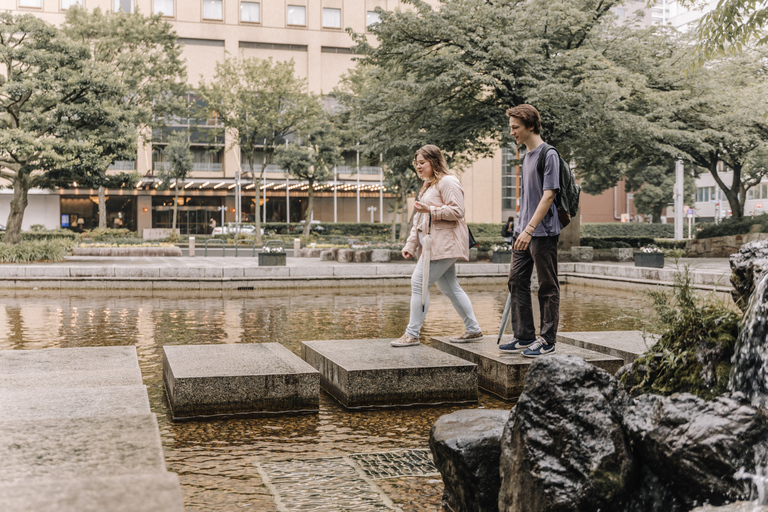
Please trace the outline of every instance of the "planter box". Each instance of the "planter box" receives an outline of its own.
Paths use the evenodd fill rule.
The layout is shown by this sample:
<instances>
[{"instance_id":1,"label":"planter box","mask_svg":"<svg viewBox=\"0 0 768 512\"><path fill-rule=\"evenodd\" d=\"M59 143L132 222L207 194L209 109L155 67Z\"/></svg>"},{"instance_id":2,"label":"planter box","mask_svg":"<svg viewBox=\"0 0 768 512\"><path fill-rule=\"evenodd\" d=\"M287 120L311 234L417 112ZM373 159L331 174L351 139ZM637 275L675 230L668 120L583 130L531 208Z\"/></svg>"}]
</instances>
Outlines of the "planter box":
<instances>
[{"instance_id":1,"label":"planter box","mask_svg":"<svg viewBox=\"0 0 768 512\"><path fill-rule=\"evenodd\" d=\"M286 266L286 253L258 253L258 266Z\"/></svg>"},{"instance_id":2,"label":"planter box","mask_svg":"<svg viewBox=\"0 0 768 512\"><path fill-rule=\"evenodd\" d=\"M634 265L637 267L641 267L664 268L664 253L650 253L634 252Z\"/></svg>"},{"instance_id":3,"label":"planter box","mask_svg":"<svg viewBox=\"0 0 768 512\"><path fill-rule=\"evenodd\" d=\"M498 252L494 251L492 255L492 262L500 264L508 264L511 262L511 258L512 252Z\"/></svg>"}]
</instances>

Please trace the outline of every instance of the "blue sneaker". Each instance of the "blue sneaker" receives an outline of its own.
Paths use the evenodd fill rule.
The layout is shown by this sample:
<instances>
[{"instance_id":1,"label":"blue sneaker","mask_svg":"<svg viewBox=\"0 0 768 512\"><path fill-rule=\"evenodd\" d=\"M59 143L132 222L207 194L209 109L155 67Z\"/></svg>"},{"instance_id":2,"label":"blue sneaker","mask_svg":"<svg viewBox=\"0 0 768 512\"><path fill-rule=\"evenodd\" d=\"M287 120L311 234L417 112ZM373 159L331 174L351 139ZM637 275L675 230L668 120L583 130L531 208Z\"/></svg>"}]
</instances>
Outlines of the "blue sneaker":
<instances>
[{"instance_id":1,"label":"blue sneaker","mask_svg":"<svg viewBox=\"0 0 768 512\"><path fill-rule=\"evenodd\" d=\"M517 353L521 352L534 344L537 340L533 339L531 340L514 340L513 342L501 345L498 347L501 353Z\"/></svg>"},{"instance_id":2,"label":"blue sneaker","mask_svg":"<svg viewBox=\"0 0 768 512\"><path fill-rule=\"evenodd\" d=\"M532 344L525 350L521 353L524 357L535 358L543 355L555 353L555 343L549 344L542 338L540 337Z\"/></svg>"}]
</instances>

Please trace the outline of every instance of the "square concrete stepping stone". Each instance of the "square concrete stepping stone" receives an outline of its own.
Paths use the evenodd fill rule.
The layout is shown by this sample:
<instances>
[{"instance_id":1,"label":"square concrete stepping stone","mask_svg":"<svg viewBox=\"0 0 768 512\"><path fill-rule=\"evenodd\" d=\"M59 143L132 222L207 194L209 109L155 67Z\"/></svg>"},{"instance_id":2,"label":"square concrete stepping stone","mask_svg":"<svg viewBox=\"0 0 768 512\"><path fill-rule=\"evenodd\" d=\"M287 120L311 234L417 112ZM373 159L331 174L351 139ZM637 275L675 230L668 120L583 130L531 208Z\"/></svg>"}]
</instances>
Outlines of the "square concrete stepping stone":
<instances>
[{"instance_id":1,"label":"square concrete stepping stone","mask_svg":"<svg viewBox=\"0 0 768 512\"><path fill-rule=\"evenodd\" d=\"M130 416L75 418L49 418L21 421L0 421L0 483L19 483L38 478L51 479L98 477L134 474L162 473L166 471L157 421L154 413Z\"/></svg>"},{"instance_id":2,"label":"square concrete stepping stone","mask_svg":"<svg viewBox=\"0 0 768 512\"><path fill-rule=\"evenodd\" d=\"M0 375L64 372L87 372L121 370L135 370L136 374L141 378L136 349L133 345L119 347L92 347L62 348L31 350L14 350L0 351Z\"/></svg>"},{"instance_id":3,"label":"square concrete stepping stone","mask_svg":"<svg viewBox=\"0 0 768 512\"><path fill-rule=\"evenodd\" d=\"M56 388L40 387L12 390L4 390L0 395L0 417L3 421L22 420L31 420L45 418L72 418L96 416L102 417L143 414L151 414L146 386L115 386L102 388Z\"/></svg>"},{"instance_id":4,"label":"square concrete stepping stone","mask_svg":"<svg viewBox=\"0 0 768 512\"><path fill-rule=\"evenodd\" d=\"M471 402L477 401L477 365L441 352L425 345L406 347L392 347L389 339L308 341L302 343L302 357L321 372L321 386L347 408L358 408L384 406Z\"/></svg>"},{"instance_id":5,"label":"square concrete stepping stone","mask_svg":"<svg viewBox=\"0 0 768 512\"><path fill-rule=\"evenodd\" d=\"M506 354L499 352L495 335L485 337L475 342L457 344L449 342L447 337L433 337L432 341L435 347L445 352L467 360L477 364L479 387L506 400L515 399L522 393L526 375L529 367L534 359L525 357L519 354ZM623 364L623 360L617 357L599 353L576 347L571 345L558 343L556 349L557 354L566 354L578 356L600 368L604 369L613 375ZM510 343L513 336L504 336L499 344Z\"/></svg>"},{"instance_id":6,"label":"square concrete stepping stone","mask_svg":"<svg viewBox=\"0 0 768 512\"><path fill-rule=\"evenodd\" d=\"M99 388L115 386L123 386L142 385L142 377L137 365L137 368L84 371L45 371L26 373L3 374L0 369L0 390L28 389L33 388Z\"/></svg>"},{"instance_id":7,"label":"square concrete stepping stone","mask_svg":"<svg viewBox=\"0 0 768 512\"><path fill-rule=\"evenodd\" d=\"M163 362L165 386L174 421L212 416L217 416L315 412L319 410L320 373L279 343L256 343L248 344L165 346Z\"/></svg>"},{"instance_id":8,"label":"square concrete stepping stone","mask_svg":"<svg viewBox=\"0 0 768 512\"><path fill-rule=\"evenodd\" d=\"M0 510L11 512L136 512L184 512L183 499L177 474L172 473L146 475L131 475L115 477L98 477L71 479L39 479L21 483L0 485Z\"/></svg>"},{"instance_id":9,"label":"square concrete stepping stone","mask_svg":"<svg viewBox=\"0 0 768 512\"><path fill-rule=\"evenodd\" d=\"M585 332L569 332L557 333L558 342L565 343L589 350L621 358L627 364L634 362L636 358L643 354L658 341L658 335L649 334L644 340L642 331L607 331Z\"/></svg>"}]
</instances>

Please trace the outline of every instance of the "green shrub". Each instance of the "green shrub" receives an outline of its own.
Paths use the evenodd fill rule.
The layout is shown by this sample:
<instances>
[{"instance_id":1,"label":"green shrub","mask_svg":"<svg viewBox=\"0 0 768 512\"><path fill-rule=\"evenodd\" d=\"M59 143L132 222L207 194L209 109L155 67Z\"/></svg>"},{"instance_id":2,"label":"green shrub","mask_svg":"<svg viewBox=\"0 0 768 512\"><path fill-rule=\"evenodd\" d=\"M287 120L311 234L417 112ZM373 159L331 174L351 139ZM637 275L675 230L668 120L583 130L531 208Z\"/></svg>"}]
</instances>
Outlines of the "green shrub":
<instances>
[{"instance_id":1,"label":"green shrub","mask_svg":"<svg viewBox=\"0 0 768 512\"><path fill-rule=\"evenodd\" d=\"M674 224L620 223L615 223L586 223L581 225L579 234L583 237L630 237L641 238L674 238Z\"/></svg>"},{"instance_id":2,"label":"green shrub","mask_svg":"<svg viewBox=\"0 0 768 512\"><path fill-rule=\"evenodd\" d=\"M625 248L629 247L637 248L656 243L653 237L622 237L618 236L606 237L591 237L582 235L580 239L580 246L590 246L596 249Z\"/></svg>"},{"instance_id":3,"label":"green shrub","mask_svg":"<svg viewBox=\"0 0 768 512\"><path fill-rule=\"evenodd\" d=\"M113 229L114 228L98 229L99 228L84 232L85 236L97 242L111 242L114 240L141 239L141 238L138 232L131 231L125 228Z\"/></svg>"},{"instance_id":4,"label":"green shrub","mask_svg":"<svg viewBox=\"0 0 768 512\"><path fill-rule=\"evenodd\" d=\"M660 339L644 354L636 360L630 370L621 376L622 382L629 387L632 394L653 393L668 395L679 392L690 392L707 400L726 392L731 363L738 332L739 315L735 309L712 295L704 296L696 294L691 285L692 277L687 266L676 278L676 284L672 291L653 291L648 293L653 303L657 318L652 328L661 334Z\"/></svg>"},{"instance_id":5,"label":"green shrub","mask_svg":"<svg viewBox=\"0 0 768 512\"><path fill-rule=\"evenodd\" d=\"M725 219L718 224L712 223L704 223L697 226L700 230L696 235L696 239L702 239L727 236L736 235L749 234L753 229L759 232L768 232L768 215L763 214L753 217L745 217L739 220L734 218Z\"/></svg>"},{"instance_id":6,"label":"green shrub","mask_svg":"<svg viewBox=\"0 0 768 512\"><path fill-rule=\"evenodd\" d=\"M21 234L21 240L26 241L62 240L68 240L75 243L79 238L79 234L75 232L65 229L55 229L57 230L29 231L23 231ZM5 234L4 232L0 234L0 240L1 242Z\"/></svg>"},{"instance_id":7,"label":"green shrub","mask_svg":"<svg viewBox=\"0 0 768 512\"><path fill-rule=\"evenodd\" d=\"M70 254L74 245L74 241L65 239L49 239L47 240L23 240L17 244L10 244L0 243L0 262L5 263L53 262L62 261Z\"/></svg>"}]
</instances>

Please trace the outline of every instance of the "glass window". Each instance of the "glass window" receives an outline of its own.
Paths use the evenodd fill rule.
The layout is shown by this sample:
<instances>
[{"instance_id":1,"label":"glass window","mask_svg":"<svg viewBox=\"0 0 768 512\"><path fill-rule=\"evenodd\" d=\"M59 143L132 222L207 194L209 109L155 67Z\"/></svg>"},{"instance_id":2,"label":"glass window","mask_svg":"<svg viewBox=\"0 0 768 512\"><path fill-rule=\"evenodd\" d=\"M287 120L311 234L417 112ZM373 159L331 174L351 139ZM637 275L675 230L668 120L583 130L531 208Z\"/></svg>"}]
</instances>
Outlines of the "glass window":
<instances>
[{"instance_id":1,"label":"glass window","mask_svg":"<svg viewBox=\"0 0 768 512\"><path fill-rule=\"evenodd\" d=\"M747 192L747 200L752 200L756 199L755 194L755 188L750 188Z\"/></svg>"},{"instance_id":2,"label":"glass window","mask_svg":"<svg viewBox=\"0 0 768 512\"><path fill-rule=\"evenodd\" d=\"M19 6L22 7L32 7L41 8L42 6L42 0L19 0Z\"/></svg>"},{"instance_id":3,"label":"glass window","mask_svg":"<svg viewBox=\"0 0 768 512\"><path fill-rule=\"evenodd\" d=\"M378 12L372 11L367 11L367 17L366 26L368 27L372 26L372 25L380 22L380 16Z\"/></svg>"},{"instance_id":4,"label":"glass window","mask_svg":"<svg viewBox=\"0 0 768 512\"><path fill-rule=\"evenodd\" d=\"M618 18L623 18L627 15L626 14L625 8L619 7L617 7L615 12L616 12Z\"/></svg>"},{"instance_id":5,"label":"glass window","mask_svg":"<svg viewBox=\"0 0 768 512\"><path fill-rule=\"evenodd\" d=\"M516 206L516 176L515 153L513 148L503 148L502 155L502 210L514 210Z\"/></svg>"},{"instance_id":6,"label":"glass window","mask_svg":"<svg viewBox=\"0 0 768 512\"><path fill-rule=\"evenodd\" d=\"M209 20L223 20L223 0L204 0L203 5L203 18Z\"/></svg>"},{"instance_id":7,"label":"glass window","mask_svg":"<svg viewBox=\"0 0 768 512\"><path fill-rule=\"evenodd\" d=\"M260 23L260 4L256 2L241 2L240 9L240 20L243 22Z\"/></svg>"},{"instance_id":8,"label":"glass window","mask_svg":"<svg viewBox=\"0 0 768 512\"><path fill-rule=\"evenodd\" d=\"M330 28L341 28L341 9L329 8L323 8L323 27Z\"/></svg>"},{"instance_id":9,"label":"glass window","mask_svg":"<svg viewBox=\"0 0 768 512\"><path fill-rule=\"evenodd\" d=\"M306 26L306 6L287 5L287 25L293 25Z\"/></svg>"},{"instance_id":10,"label":"glass window","mask_svg":"<svg viewBox=\"0 0 768 512\"><path fill-rule=\"evenodd\" d=\"M162 14L163 16L172 17L174 16L174 0L154 0L154 14L157 15Z\"/></svg>"},{"instance_id":11,"label":"glass window","mask_svg":"<svg viewBox=\"0 0 768 512\"><path fill-rule=\"evenodd\" d=\"M65 10L78 5L82 5L82 4L81 0L61 0L61 8Z\"/></svg>"},{"instance_id":12,"label":"glass window","mask_svg":"<svg viewBox=\"0 0 768 512\"><path fill-rule=\"evenodd\" d=\"M768 183L762 183L761 186L761 198L766 199L768 199Z\"/></svg>"},{"instance_id":13,"label":"glass window","mask_svg":"<svg viewBox=\"0 0 768 512\"><path fill-rule=\"evenodd\" d=\"M134 12L134 0L114 0L114 8L115 12L119 12L132 13Z\"/></svg>"}]
</instances>

